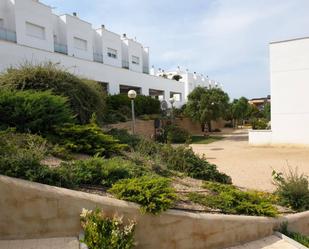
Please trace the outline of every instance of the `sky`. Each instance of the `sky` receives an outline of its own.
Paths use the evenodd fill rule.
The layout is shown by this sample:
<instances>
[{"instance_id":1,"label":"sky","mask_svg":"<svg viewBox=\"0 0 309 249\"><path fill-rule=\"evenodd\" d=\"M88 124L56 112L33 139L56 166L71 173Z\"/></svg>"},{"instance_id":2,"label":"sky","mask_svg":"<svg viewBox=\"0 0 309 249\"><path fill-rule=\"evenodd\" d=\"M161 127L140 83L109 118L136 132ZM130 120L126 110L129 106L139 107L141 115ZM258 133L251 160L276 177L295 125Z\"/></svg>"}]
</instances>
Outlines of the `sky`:
<instances>
[{"instance_id":1,"label":"sky","mask_svg":"<svg viewBox=\"0 0 309 249\"><path fill-rule=\"evenodd\" d=\"M152 1L144 0L42 0L42 2L54 7L54 13L59 14L77 12L79 17L93 24L93 28L98 28L103 23L107 29L120 34L126 33L128 37L135 38L145 46L150 48L150 65L167 70L174 70L179 66L184 69L206 75L222 84L225 91L233 98L244 96L248 98L263 97L270 94L269 65L269 42L309 36L309 0L159 0Z\"/></svg>"}]
</instances>

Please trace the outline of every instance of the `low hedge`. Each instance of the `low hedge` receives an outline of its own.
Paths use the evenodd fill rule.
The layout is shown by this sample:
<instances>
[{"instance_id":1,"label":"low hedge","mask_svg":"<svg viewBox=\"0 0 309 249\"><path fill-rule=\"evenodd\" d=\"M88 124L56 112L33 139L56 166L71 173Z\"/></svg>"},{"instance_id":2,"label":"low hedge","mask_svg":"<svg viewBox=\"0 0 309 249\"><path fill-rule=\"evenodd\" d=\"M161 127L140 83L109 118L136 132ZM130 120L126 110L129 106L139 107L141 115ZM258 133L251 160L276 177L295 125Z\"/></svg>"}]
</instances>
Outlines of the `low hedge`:
<instances>
[{"instance_id":1,"label":"low hedge","mask_svg":"<svg viewBox=\"0 0 309 249\"><path fill-rule=\"evenodd\" d=\"M153 176L142 176L144 177L121 180L113 185L109 192L113 194L118 198L123 200L135 202L141 205L141 211L144 213L149 212L147 213L157 214L168 209L172 207L176 198L175 190L171 186L171 180L166 178Z\"/></svg>"}]
</instances>

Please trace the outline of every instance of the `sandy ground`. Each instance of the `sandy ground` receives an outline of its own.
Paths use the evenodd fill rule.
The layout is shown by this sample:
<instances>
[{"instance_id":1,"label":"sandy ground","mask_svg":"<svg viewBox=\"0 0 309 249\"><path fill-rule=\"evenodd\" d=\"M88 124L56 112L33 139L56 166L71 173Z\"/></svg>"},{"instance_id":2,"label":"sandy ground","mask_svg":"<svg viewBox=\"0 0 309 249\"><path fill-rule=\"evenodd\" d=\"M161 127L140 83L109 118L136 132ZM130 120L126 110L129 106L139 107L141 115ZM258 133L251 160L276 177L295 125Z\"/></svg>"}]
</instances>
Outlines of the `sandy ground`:
<instances>
[{"instance_id":1,"label":"sandy ground","mask_svg":"<svg viewBox=\"0 0 309 249\"><path fill-rule=\"evenodd\" d=\"M205 154L208 161L217 165L219 169L231 176L235 185L242 187L267 191L273 191L275 187L272 183L271 172L272 174L273 169L279 172L287 172L289 168L298 168L298 172L309 175L309 148L265 147L256 147L248 145L248 130L238 130L236 131L225 132L226 139L205 145L199 144L191 145L194 151L200 154Z\"/></svg>"}]
</instances>

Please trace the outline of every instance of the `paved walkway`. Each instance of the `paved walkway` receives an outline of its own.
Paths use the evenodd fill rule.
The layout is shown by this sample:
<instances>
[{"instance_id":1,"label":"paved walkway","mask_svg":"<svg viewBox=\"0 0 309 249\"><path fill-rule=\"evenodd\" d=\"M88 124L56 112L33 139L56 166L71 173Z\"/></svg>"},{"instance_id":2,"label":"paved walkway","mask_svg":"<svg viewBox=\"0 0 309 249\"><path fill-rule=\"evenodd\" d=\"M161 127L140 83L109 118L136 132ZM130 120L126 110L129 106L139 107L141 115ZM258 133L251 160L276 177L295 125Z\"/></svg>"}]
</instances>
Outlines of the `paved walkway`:
<instances>
[{"instance_id":1,"label":"paved walkway","mask_svg":"<svg viewBox=\"0 0 309 249\"><path fill-rule=\"evenodd\" d=\"M237 186L262 190L271 191L275 189L272 183L271 174L273 169L280 172L288 171L288 166L295 168L298 167L298 172L309 175L309 148L294 148L272 147L254 147L248 145L248 130L239 130L235 132L227 134L225 139L212 143L204 145L200 144L191 145L194 151L201 154L205 154L208 161L217 165L220 170L230 175Z\"/></svg>"},{"instance_id":2,"label":"paved walkway","mask_svg":"<svg viewBox=\"0 0 309 249\"><path fill-rule=\"evenodd\" d=\"M226 249L297 249L297 247L296 247L282 239L277 237L273 235L259 240L242 245L234 247L228 248Z\"/></svg>"},{"instance_id":3,"label":"paved walkway","mask_svg":"<svg viewBox=\"0 0 309 249\"><path fill-rule=\"evenodd\" d=\"M77 238L73 237L67 237L63 238L55 238L41 239L19 240L0 240L0 249L79 249L79 242Z\"/></svg>"}]
</instances>

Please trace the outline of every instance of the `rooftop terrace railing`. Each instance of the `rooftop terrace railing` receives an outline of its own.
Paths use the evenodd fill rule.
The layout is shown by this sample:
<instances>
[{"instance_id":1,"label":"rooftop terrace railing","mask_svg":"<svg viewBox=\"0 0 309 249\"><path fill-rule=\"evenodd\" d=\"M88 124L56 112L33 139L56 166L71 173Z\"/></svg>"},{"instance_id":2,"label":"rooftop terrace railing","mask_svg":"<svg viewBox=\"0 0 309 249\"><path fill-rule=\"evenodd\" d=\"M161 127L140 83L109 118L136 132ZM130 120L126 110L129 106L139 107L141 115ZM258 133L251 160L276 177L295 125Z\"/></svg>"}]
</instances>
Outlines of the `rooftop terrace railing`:
<instances>
[{"instance_id":1,"label":"rooftop terrace railing","mask_svg":"<svg viewBox=\"0 0 309 249\"><path fill-rule=\"evenodd\" d=\"M63 44L60 44L55 42L54 45L54 51L60 53L67 55L68 55L68 50L67 45Z\"/></svg>"},{"instance_id":2,"label":"rooftop terrace railing","mask_svg":"<svg viewBox=\"0 0 309 249\"><path fill-rule=\"evenodd\" d=\"M122 63L122 68L129 69L129 61L123 60Z\"/></svg>"},{"instance_id":3,"label":"rooftop terrace railing","mask_svg":"<svg viewBox=\"0 0 309 249\"><path fill-rule=\"evenodd\" d=\"M12 42L16 43L17 42L17 38L16 33L17 32L3 28L0 28L0 39L3 40Z\"/></svg>"},{"instance_id":4,"label":"rooftop terrace railing","mask_svg":"<svg viewBox=\"0 0 309 249\"><path fill-rule=\"evenodd\" d=\"M101 53L95 53L94 51L93 56L93 60L96 62L103 63L103 54Z\"/></svg>"},{"instance_id":5,"label":"rooftop terrace railing","mask_svg":"<svg viewBox=\"0 0 309 249\"><path fill-rule=\"evenodd\" d=\"M149 74L149 67L148 66L144 66L143 69L143 73L145 74Z\"/></svg>"}]
</instances>

